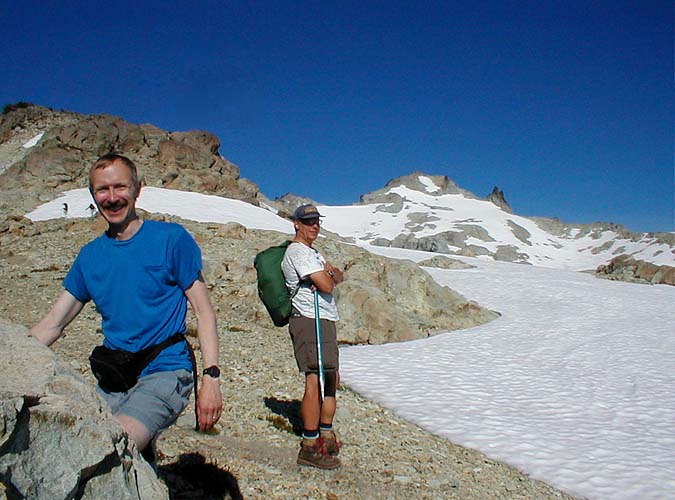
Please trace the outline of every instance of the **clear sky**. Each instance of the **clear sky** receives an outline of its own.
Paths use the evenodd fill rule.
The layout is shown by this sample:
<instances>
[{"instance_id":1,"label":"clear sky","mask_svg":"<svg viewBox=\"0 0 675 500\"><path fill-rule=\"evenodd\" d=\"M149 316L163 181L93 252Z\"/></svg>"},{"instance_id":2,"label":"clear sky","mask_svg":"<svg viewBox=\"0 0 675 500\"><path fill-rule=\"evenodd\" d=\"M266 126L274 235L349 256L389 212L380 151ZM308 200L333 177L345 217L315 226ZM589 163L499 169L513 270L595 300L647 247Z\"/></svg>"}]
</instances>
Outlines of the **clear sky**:
<instances>
[{"instance_id":1,"label":"clear sky","mask_svg":"<svg viewBox=\"0 0 675 500\"><path fill-rule=\"evenodd\" d=\"M231 161L271 199L290 191L332 205L356 203L360 195L383 187L389 179L415 171L448 176L461 186L483 197L498 185L517 214L558 217L567 222L617 222L639 231L673 231L675 187L673 156L673 2L669 0L505 1L383 1L301 2L297 1L6 2L0 10L0 106L22 100L71 112L115 114L133 123L150 123L167 130L206 129L221 138L221 154Z\"/></svg>"}]
</instances>

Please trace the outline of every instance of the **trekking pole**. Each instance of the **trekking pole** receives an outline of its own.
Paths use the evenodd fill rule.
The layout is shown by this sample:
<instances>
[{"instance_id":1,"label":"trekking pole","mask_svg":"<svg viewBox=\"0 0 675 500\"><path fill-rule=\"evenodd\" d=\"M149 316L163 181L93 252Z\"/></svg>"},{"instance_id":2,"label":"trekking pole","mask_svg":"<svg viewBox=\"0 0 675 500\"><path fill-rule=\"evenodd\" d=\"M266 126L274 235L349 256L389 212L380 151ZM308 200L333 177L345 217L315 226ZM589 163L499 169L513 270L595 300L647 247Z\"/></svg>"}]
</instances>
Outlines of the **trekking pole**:
<instances>
[{"instance_id":1,"label":"trekking pole","mask_svg":"<svg viewBox=\"0 0 675 500\"><path fill-rule=\"evenodd\" d=\"M319 379L321 401L325 400L324 399L325 377L324 371L321 342L322 335L319 311L318 290L314 290L314 295L315 326L316 335Z\"/></svg>"}]
</instances>

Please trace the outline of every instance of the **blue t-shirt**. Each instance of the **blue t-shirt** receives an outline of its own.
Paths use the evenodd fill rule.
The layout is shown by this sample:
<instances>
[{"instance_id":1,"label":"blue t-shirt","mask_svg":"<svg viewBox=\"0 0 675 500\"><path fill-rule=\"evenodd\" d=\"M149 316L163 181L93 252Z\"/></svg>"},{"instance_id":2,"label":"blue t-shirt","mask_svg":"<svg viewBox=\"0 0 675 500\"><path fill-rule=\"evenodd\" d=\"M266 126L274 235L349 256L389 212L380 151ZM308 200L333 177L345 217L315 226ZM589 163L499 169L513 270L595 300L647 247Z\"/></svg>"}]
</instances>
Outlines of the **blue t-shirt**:
<instances>
[{"instance_id":1,"label":"blue t-shirt","mask_svg":"<svg viewBox=\"0 0 675 500\"><path fill-rule=\"evenodd\" d=\"M145 220L135 235L128 240L118 241L103 234L83 247L73 264L63 283L64 288L83 304L92 299L102 317L102 328L106 347L135 352L168 339L173 333L186 333L187 298L184 293L196 280L202 267L201 252L195 241L183 227L177 224ZM162 371L181 369L191 370L192 365L185 342L180 342L164 349L144 370L141 375Z\"/></svg>"}]
</instances>

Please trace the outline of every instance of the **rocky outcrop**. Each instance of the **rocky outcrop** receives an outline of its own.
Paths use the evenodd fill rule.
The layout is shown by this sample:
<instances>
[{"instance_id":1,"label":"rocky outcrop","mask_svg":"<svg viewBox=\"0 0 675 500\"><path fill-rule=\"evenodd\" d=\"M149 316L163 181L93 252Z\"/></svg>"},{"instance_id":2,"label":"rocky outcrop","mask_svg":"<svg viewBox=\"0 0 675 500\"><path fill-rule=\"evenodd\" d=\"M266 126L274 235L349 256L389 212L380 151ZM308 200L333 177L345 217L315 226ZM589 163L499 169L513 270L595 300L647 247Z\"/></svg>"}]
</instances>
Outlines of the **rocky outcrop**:
<instances>
[{"instance_id":1,"label":"rocky outcrop","mask_svg":"<svg viewBox=\"0 0 675 500\"><path fill-rule=\"evenodd\" d=\"M658 266L652 263L634 259L628 255L620 255L611 260L608 264L599 266L596 270L595 275L602 278L625 281L642 283L675 285L675 267L664 265Z\"/></svg>"},{"instance_id":2,"label":"rocky outcrop","mask_svg":"<svg viewBox=\"0 0 675 500\"><path fill-rule=\"evenodd\" d=\"M128 439L102 399L98 397L93 386L62 361L49 349L30 337L26 329L0 321L0 355L3 361L0 365L0 481L4 487L8 498L65 499L168 499L168 491Z\"/></svg>"},{"instance_id":3,"label":"rocky outcrop","mask_svg":"<svg viewBox=\"0 0 675 500\"><path fill-rule=\"evenodd\" d=\"M385 239L376 240L373 244L386 243L380 246L386 246L439 253L451 253L447 240L443 234L418 238L410 233L405 234L401 234L396 237L387 244Z\"/></svg>"},{"instance_id":4,"label":"rocky outcrop","mask_svg":"<svg viewBox=\"0 0 675 500\"><path fill-rule=\"evenodd\" d=\"M252 182L240 178L238 167L219 154L220 140L214 135L205 131L169 132L150 125L134 125L114 116L104 115L84 115L68 112L58 112L38 106L14 107L0 116L0 188L2 192L1 205L11 208L17 213L24 213L35 207L38 201L48 201L64 190L85 187L90 166L98 156L112 151L129 156L137 165L146 185L215 194L256 203L259 190ZM35 145L25 147L28 140L38 138Z\"/></svg>"},{"instance_id":5,"label":"rocky outcrop","mask_svg":"<svg viewBox=\"0 0 675 500\"><path fill-rule=\"evenodd\" d=\"M416 264L410 261L398 261L374 255L361 249L331 241L320 242L322 254L329 256L345 270L345 280L336 289L336 297L340 306L341 318L339 340L351 343L383 344L387 342L411 340L431 335L440 331L460 329L488 322L497 318L498 314L483 308L446 287L441 286Z\"/></svg>"},{"instance_id":6,"label":"rocky outcrop","mask_svg":"<svg viewBox=\"0 0 675 500\"><path fill-rule=\"evenodd\" d=\"M296 461L302 423L300 412L302 389L287 332L283 329L271 330L261 324L244 332L219 327L221 344L219 363L222 369L223 415L215 431L207 434L194 431L193 399L177 423L162 433L157 444L158 474L169 490L170 498L202 500L227 499L267 500L328 499L355 500L458 498L469 500L500 498L527 500L553 499L574 500L568 496L476 451L455 445L445 438L430 434L391 411L361 397L344 386L340 388L336 421L343 443L344 466L338 472L326 473L298 467ZM31 268L22 280L29 284L11 294L2 294L0 310L11 304L12 317L28 324L54 300L58 271L49 271L47 266L41 270ZM101 318L88 306L52 347L58 358L89 376L87 360ZM112 483L107 491L98 490L94 496L73 494L68 499L87 498L115 499L126 498L125 490ZM0 498L50 500L61 497L49 494L23 497L13 490L6 490L0 480ZM75 459L65 454L73 449L63 444L64 454L57 450L50 460L68 462ZM41 290L43 286L50 297L46 303ZM36 356L35 365L48 359ZM9 358L3 349L3 364ZM27 305L26 300L32 298L35 305ZM64 434L64 440L74 439L68 434ZM4 460L4 449L0 454L0 463ZM37 368L27 373L34 377ZM151 498L167 498L159 494ZM42 368L49 369L49 360Z\"/></svg>"},{"instance_id":7,"label":"rocky outcrop","mask_svg":"<svg viewBox=\"0 0 675 500\"><path fill-rule=\"evenodd\" d=\"M512 209L506 200L505 196L502 190L500 190L496 185L486 199L492 203L506 212L511 214L513 213Z\"/></svg>"},{"instance_id":8,"label":"rocky outcrop","mask_svg":"<svg viewBox=\"0 0 675 500\"><path fill-rule=\"evenodd\" d=\"M442 269L471 269L477 267L458 260L449 258L442 256L436 256L417 263L421 266L438 268Z\"/></svg>"}]
</instances>

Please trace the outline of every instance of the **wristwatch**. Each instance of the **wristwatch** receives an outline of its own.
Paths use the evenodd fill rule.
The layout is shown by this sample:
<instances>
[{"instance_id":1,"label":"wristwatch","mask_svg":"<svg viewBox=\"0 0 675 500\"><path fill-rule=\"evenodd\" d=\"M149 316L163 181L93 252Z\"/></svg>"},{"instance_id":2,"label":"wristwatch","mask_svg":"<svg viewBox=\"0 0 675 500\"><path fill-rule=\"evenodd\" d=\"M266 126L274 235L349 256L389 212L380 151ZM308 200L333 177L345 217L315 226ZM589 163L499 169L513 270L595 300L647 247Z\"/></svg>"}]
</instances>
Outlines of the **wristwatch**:
<instances>
[{"instance_id":1,"label":"wristwatch","mask_svg":"<svg viewBox=\"0 0 675 500\"><path fill-rule=\"evenodd\" d=\"M204 376L208 375L212 378L219 378L220 376L220 370L217 366L213 365L203 370L203 374Z\"/></svg>"}]
</instances>

